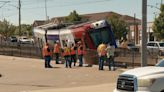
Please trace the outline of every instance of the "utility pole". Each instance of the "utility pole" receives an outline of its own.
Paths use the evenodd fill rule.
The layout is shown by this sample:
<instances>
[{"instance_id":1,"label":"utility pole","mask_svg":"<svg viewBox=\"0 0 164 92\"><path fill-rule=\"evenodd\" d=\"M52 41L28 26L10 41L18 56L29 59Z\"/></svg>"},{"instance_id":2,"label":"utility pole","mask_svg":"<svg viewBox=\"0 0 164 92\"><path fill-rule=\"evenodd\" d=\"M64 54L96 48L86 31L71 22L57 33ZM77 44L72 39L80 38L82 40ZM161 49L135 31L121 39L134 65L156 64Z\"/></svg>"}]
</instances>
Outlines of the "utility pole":
<instances>
[{"instance_id":1,"label":"utility pole","mask_svg":"<svg viewBox=\"0 0 164 92\"><path fill-rule=\"evenodd\" d=\"M47 0L45 0L45 12L46 20L48 20L47 11Z\"/></svg>"},{"instance_id":2,"label":"utility pole","mask_svg":"<svg viewBox=\"0 0 164 92\"><path fill-rule=\"evenodd\" d=\"M142 41L141 45L142 43L141 50L141 67L146 66L147 66L147 0L142 0Z\"/></svg>"},{"instance_id":3,"label":"utility pole","mask_svg":"<svg viewBox=\"0 0 164 92\"><path fill-rule=\"evenodd\" d=\"M18 5L19 13L19 36L21 36L21 1L19 0L18 3L19 7Z\"/></svg>"},{"instance_id":4,"label":"utility pole","mask_svg":"<svg viewBox=\"0 0 164 92\"><path fill-rule=\"evenodd\" d=\"M134 32L133 30L134 34L134 43L136 46L136 14L134 12Z\"/></svg>"}]
</instances>

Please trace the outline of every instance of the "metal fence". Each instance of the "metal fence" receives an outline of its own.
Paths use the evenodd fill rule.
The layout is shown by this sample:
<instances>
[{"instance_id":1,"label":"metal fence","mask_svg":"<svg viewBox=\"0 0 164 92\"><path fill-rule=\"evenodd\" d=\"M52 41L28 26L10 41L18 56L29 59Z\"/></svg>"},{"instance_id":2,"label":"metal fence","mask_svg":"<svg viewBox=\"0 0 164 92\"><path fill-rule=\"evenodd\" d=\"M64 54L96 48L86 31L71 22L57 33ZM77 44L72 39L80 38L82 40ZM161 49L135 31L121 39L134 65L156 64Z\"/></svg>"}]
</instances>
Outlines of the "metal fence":
<instances>
[{"instance_id":1,"label":"metal fence","mask_svg":"<svg viewBox=\"0 0 164 92\"><path fill-rule=\"evenodd\" d=\"M43 41L42 41L38 39L38 40L34 42L36 43L26 44L20 44L16 42L10 42L5 40L1 38L0 39L0 55L4 55L15 56L23 57L38 58L42 58L42 53ZM125 49L117 48L115 52L115 61L118 62L125 63L129 65L130 66L140 65L141 57L140 50L139 48L131 49ZM149 65L153 65L157 63L159 59L162 59L157 55L159 54L153 53L152 54L148 54L148 63Z\"/></svg>"},{"instance_id":2,"label":"metal fence","mask_svg":"<svg viewBox=\"0 0 164 92\"><path fill-rule=\"evenodd\" d=\"M17 56L24 57L38 58L42 58L42 51L41 53L42 49L42 44L41 42L37 42L28 44L21 44L17 42L11 42L6 40L1 37L0 40L0 54L3 55Z\"/></svg>"}]
</instances>

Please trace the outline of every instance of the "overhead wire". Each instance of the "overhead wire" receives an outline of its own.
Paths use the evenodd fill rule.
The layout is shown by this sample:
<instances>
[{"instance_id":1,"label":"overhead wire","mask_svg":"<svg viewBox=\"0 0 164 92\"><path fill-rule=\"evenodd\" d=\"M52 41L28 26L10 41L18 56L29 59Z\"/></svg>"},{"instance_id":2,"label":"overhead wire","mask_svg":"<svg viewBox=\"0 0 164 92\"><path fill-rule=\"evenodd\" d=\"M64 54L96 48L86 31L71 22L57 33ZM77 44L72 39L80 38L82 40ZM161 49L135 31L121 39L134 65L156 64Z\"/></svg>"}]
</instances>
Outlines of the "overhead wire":
<instances>
[{"instance_id":1,"label":"overhead wire","mask_svg":"<svg viewBox=\"0 0 164 92\"><path fill-rule=\"evenodd\" d=\"M71 4L73 3L68 3L66 4L67 3L63 4L58 5L60 4L56 5L51 5L47 6L47 8L60 7L65 7L72 6L76 6L88 4L91 4L105 2L110 1L112 0L93 0L95 1L90 1L77 3ZM39 6L35 7L30 7L26 8L22 7L22 9L32 9L45 8L44 6ZM52 1L54 0L50 0ZM43 1L43 3L44 3L44 2ZM22 4L22 6L23 6L23 5Z\"/></svg>"}]
</instances>

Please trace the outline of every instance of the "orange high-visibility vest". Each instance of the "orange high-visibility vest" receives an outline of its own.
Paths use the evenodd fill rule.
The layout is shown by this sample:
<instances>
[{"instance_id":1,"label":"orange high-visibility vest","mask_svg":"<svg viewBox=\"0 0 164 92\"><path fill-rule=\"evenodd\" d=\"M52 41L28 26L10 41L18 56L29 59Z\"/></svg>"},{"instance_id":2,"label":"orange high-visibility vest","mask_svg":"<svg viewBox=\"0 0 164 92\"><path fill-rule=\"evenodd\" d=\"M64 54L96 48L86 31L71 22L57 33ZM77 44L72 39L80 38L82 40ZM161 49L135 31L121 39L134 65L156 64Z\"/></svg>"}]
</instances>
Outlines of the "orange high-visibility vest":
<instances>
[{"instance_id":1,"label":"orange high-visibility vest","mask_svg":"<svg viewBox=\"0 0 164 92\"><path fill-rule=\"evenodd\" d=\"M83 50L81 50L81 47L83 46L79 46L78 49L78 55L83 55Z\"/></svg>"},{"instance_id":2,"label":"orange high-visibility vest","mask_svg":"<svg viewBox=\"0 0 164 92\"><path fill-rule=\"evenodd\" d=\"M70 48L69 47L65 47L64 50L64 56L66 56L70 55Z\"/></svg>"},{"instance_id":3,"label":"orange high-visibility vest","mask_svg":"<svg viewBox=\"0 0 164 92\"><path fill-rule=\"evenodd\" d=\"M48 46L44 46L42 51L43 57L47 56L51 56L51 50L49 53L47 49L48 49Z\"/></svg>"},{"instance_id":4,"label":"orange high-visibility vest","mask_svg":"<svg viewBox=\"0 0 164 92\"><path fill-rule=\"evenodd\" d=\"M104 44L100 44L97 49L97 51L100 57L101 56L105 56L106 55L106 51L105 48L106 50L106 45Z\"/></svg>"},{"instance_id":5,"label":"orange high-visibility vest","mask_svg":"<svg viewBox=\"0 0 164 92\"><path fill-rule=\"evenodd\" d=\"M74 47L72 47L71 50L71 55L75 55L76 53L74 49Z\"/></svg>"},{"instance_id":6,"label":"orange high-visibility vest","mask_svg":"<svg viewBox=\"0 0 164 92\"><path fill-rule=\"evenodd\" d=\"M59 53L60 51L60 45L59 44L55 44L54 47L54 53Z\"/></svg>"}]
</instances>

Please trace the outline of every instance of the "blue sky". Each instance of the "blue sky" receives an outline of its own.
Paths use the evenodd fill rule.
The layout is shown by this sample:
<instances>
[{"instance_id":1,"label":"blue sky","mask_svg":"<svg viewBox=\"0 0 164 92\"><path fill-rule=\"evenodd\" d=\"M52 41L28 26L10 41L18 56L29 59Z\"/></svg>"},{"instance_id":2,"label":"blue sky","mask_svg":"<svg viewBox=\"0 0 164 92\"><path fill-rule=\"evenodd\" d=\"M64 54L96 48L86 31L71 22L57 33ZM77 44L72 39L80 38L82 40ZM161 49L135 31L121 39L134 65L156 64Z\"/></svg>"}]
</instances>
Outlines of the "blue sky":
<instances>
[{"instance_id":1,"label":"blue sky","mask_svg":"<svg viewBox=\"0 0 164 92\"><path fill-rule=\"evenodd\" d=\"M142 0L46 0L47 2L47 14L49 17L49 18L61 16L68 16L71 11L76 10L78 14L86 14L91 13L104 12L111 11L125 15L135 16L134 15L135 12L136 16L136 17L141 19L142 13L141 9L142 5ZM46 18L45 15L45 0L21 0L22 7L21 10L22 19L22 23L32 24L34 20L43 20ZM17 10L18 4L18 0L2 0L5 1L11 1L3 5L5 3L0 1L0 20L4 19L4 18L11 22L12 23L17 25L18 23L18 8ZM148 22L153 21L155 17L155 14L159 14L160 11L158 9L149 7L147 8L148 10L147 16L148 18ZM146 0L148 1L148 5L152 5L156 7L160 7L161 0Z\"/></svg>"}]
</instances>

